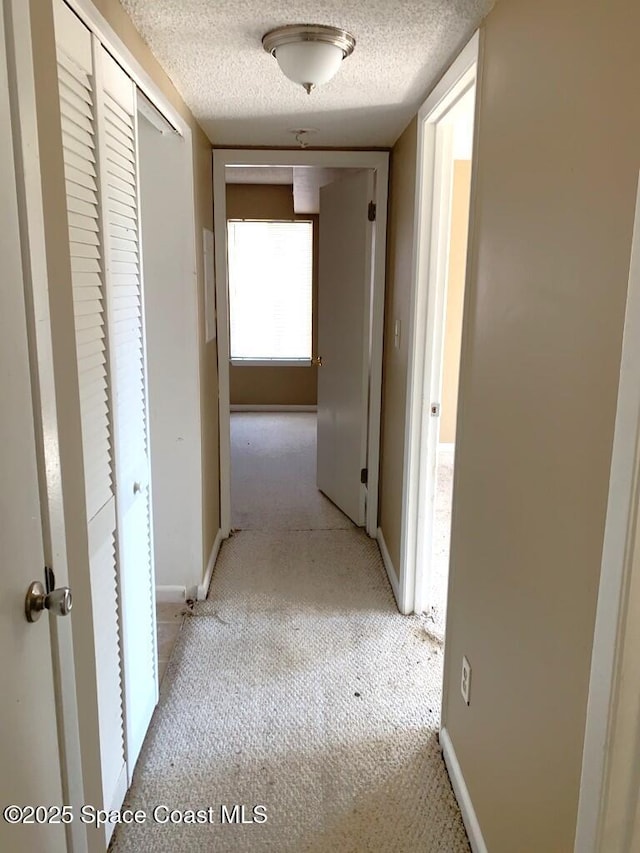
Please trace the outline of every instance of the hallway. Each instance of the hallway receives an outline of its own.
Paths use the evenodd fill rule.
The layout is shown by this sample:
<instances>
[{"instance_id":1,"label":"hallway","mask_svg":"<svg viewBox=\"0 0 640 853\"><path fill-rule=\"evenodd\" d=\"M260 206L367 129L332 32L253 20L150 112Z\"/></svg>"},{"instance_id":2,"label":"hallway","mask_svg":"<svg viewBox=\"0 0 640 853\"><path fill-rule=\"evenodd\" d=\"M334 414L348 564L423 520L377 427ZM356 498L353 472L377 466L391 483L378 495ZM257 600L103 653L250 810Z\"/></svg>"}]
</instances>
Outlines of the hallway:
<instances>
[{"instance_id":1,"label":"hallway","mask_svg":"<svg viewBox=\"0 0 640 853\"><path fill-rule=\"evenodd\" d=\"M429 635L427 619L398 615L376 544L315 490L315 415L232 415L233 518L236 532L221 548L208 599L188 615L168 666L158 706L125 805L150 811L160 803L177 810L213 808L213 822L197 825L148 823L117 828L112 845L113 851L245 851L375 853L455 853L470 850L437 741L441 690L442 646ZM220 807L244 804L247 821L256 805L266 806L267 822L233 826L220 824Z\"/></svg>"}]
</instances>

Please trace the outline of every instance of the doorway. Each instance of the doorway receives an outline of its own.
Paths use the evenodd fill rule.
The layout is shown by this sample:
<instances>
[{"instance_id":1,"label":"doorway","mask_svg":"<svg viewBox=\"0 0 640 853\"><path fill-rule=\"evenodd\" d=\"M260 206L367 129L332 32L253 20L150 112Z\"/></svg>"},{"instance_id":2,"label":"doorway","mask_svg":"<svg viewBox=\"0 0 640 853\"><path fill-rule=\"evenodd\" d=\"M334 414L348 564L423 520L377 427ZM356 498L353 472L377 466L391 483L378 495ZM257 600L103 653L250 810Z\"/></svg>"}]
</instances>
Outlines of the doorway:
<instances>
[{"instance_id":1,"label":"doorway","mask_svg":"<svg viewBox=\"0 0 640 853\"><path fill-rule=\"evenodd\" d=\"M318 287L318 190L306 200L295 196L292 167L267 168L226 169L226 187L230 347L231 526L235 530L311 529L322 513L323 499L316 489L315 471L317 388L318 368L312 356L318 352L317 327Z\"/></svg>"},{"instance_id":2,"label":"doorway","mask_svg":"<svg viewBox=\"0 0 640 853\"><path fill-rule=\"evenodd\" d=\"M405 456L403 518L401 612L428 613L433 634L444 641L449 563L449 549L453 495L459 366L462 337L464 295L472 173L472 160L478 37L476 33L419 111L416 195L416 234L413 265L414 295L413 327L411 331L409 389L407 406L408 446Z\"/></svg>"},{"instance_id":3,"label":"doorway","mask_svg":"<svg viewBox=\"0 0 640 853\"><path fill-rule=\"evenodd\" d=\"M442 157L436 168L441 167L445 184L440 202L446 218L443 223L445 230L444 246L438 248L445 256L437 265L442 271L442 279L436 282L436 287L442 286L444 292L436 298L441 308L436 320L440 327L434 341L441 351L435 354L433 372L425 378L425 398L439 408L437 416L430 410L430 417L434 417L438 429L433 504L433 524L431 537L424 537L418 556L416 608L429 615L434 633L443 640L445 630L450 540L458 390L468 234L475 86L472 86L436 125L436 137L442 137ZM426 476L421 486L425 491L432 487Z\"/></svg>"},{"instance_id":4,"label":"doorway","mask_svg":"<svg viewBox=\"0 0 640 853\"><path fill-rule=\"evenodd\" d=\"M366 200L361 209L363 228L370 228L376 236L369 244L368 257L362 259L362 275L367 276L366 287L352 289L363 294L357 321L363 335L355 338L360 341L358 384L361 395L356 402L362 414L357 438L361 443L348 456L352 469L349 479L358 504L361 493L365 491L361 515L354 519L357 523L365 525L369 534L374 536L377 528L377 502L382 352L382 331L388 154L373 152L349 152L214 151L216 286L220 407L221 533L228 537L232 526L231 503L231 407L256 408L314 409L318 404L314 389L304 387L310 374L309 368L318 366L317 333L312 331L313 346L310 352L294 353L288 364L258 365L248 358L242 366L233 357L230 340L229 253L229 219L235 219L226 190L230 176L257 169L264 173L266 182L282 171L324 172L323 183L329 186L335 174L327 181L327 171L348 170L371 175L373 185L366 189ZM274 396L282 393L281 378L274 377L274 372L289 371L292 384L301 386L295 400L282 398L277 402L237 402L255 370L259 371L262 391L271 383ZM323 360L322 371L326 368L333 359ZM379 211L379 216L370 218L371 209ZM342 308L333 315L343 318ZM369 471L368 483L362 475ZM339 506L341 501L329 495Z\"/></svg>"},{"instance_id":5,"label":"doorway","mask_svg":"<svg viewBox=\"0 0 640 853\"><path fill-rule=\"evenodd\" d=\"M375 224L369 217L374 175L371 169L284 167L226 167L227 269L229 286L232 528L264 527L310 529L341 517L342 524L364 526L367 486L360 474L367 466L368 359L370 319L371 257Z\"/></svg>"}]
</instances>

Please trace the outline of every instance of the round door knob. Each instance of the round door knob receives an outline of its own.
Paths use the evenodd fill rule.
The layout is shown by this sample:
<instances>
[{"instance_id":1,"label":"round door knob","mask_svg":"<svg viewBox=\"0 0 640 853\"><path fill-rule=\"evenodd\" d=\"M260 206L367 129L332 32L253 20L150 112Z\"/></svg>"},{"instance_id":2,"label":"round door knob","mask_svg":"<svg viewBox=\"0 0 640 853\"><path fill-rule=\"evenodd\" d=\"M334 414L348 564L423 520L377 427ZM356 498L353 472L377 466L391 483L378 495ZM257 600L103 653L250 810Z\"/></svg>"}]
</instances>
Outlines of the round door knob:
<instances>
[{"instance_id":1,"label":"round door knob","mask_svg":"<svg viewBox=\"0 0 640 853\"><path fill-rule=\"evenodd\" d=\"M71 590L67 587L61 587L53 590L47 594L42 583L36 581L29 586L25 599L25 613L27 620L32 623L38 620L45 609L58 616L66 616L71 612L73 602Z\"/></svg>"}]
</instances>

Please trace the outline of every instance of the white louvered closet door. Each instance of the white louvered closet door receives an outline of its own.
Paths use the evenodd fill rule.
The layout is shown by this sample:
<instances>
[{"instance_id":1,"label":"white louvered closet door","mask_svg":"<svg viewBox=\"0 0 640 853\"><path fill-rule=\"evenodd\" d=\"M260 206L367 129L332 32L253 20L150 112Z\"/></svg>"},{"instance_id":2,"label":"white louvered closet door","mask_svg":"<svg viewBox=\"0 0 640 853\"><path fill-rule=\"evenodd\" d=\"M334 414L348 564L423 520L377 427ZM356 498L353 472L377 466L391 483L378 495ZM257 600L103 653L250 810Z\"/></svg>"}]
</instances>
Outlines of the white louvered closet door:
<instances>
[{"instance_id":1,"label":"white louvered closet door","mask_svg":"<svg viewBox=\"0 0 640 853\"><path fill-rule=\"evenodd\" d=\"M106 51L100 48L100 75L102 95L99 104L99 127L101 187L104 204L106 273L110 347L114 396L118 532L122 617L127 752L130 778L158 698L154 582L152 567L147 403L139 221L139 192L137 154L136 90L132 81Z\"/></svg>"},{"instance_id":2,"label":"white louvered closet door","mask_svg":"<svg viewBox=\"0 0 640 853\"><path fill-rule=\"evenodd\" d=\"M92 37L89 31L62 2L55 2L55 16L60 104L72 277L83 447L97 689L103 808L118 808L126 791L125 738L121 678L120 616L116 558L116 513L113 468L113 441L111 415L110 370L106 339L106 310L103 248L98 169L95 78L92 55ZM74 611L74 619L87 617Z\"/></svg>"}]
</instances>

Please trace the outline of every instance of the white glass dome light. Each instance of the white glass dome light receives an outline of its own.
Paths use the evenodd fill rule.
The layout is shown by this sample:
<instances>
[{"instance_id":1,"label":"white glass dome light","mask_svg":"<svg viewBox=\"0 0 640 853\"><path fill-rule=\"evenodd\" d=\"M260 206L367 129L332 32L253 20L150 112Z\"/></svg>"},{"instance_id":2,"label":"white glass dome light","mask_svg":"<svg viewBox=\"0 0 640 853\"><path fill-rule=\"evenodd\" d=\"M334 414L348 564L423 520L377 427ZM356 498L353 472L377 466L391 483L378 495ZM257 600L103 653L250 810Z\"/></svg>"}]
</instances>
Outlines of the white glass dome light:
<instances>
[{"instance_id":1,"label":"white glass dome light","mask_svg":"<svg viewBox=\"0 0 640 853\"><path fill-rule=\"evenodd\" d=\"M290 25L270 31L263 37L262 42L265 50L275 57L282 71L288 79L304 87L308 94L317 86L328 82L337 72L343 59L351 54L355 46L355 38L343 29L323 25Z\"/></svg>"}]
</instances>

